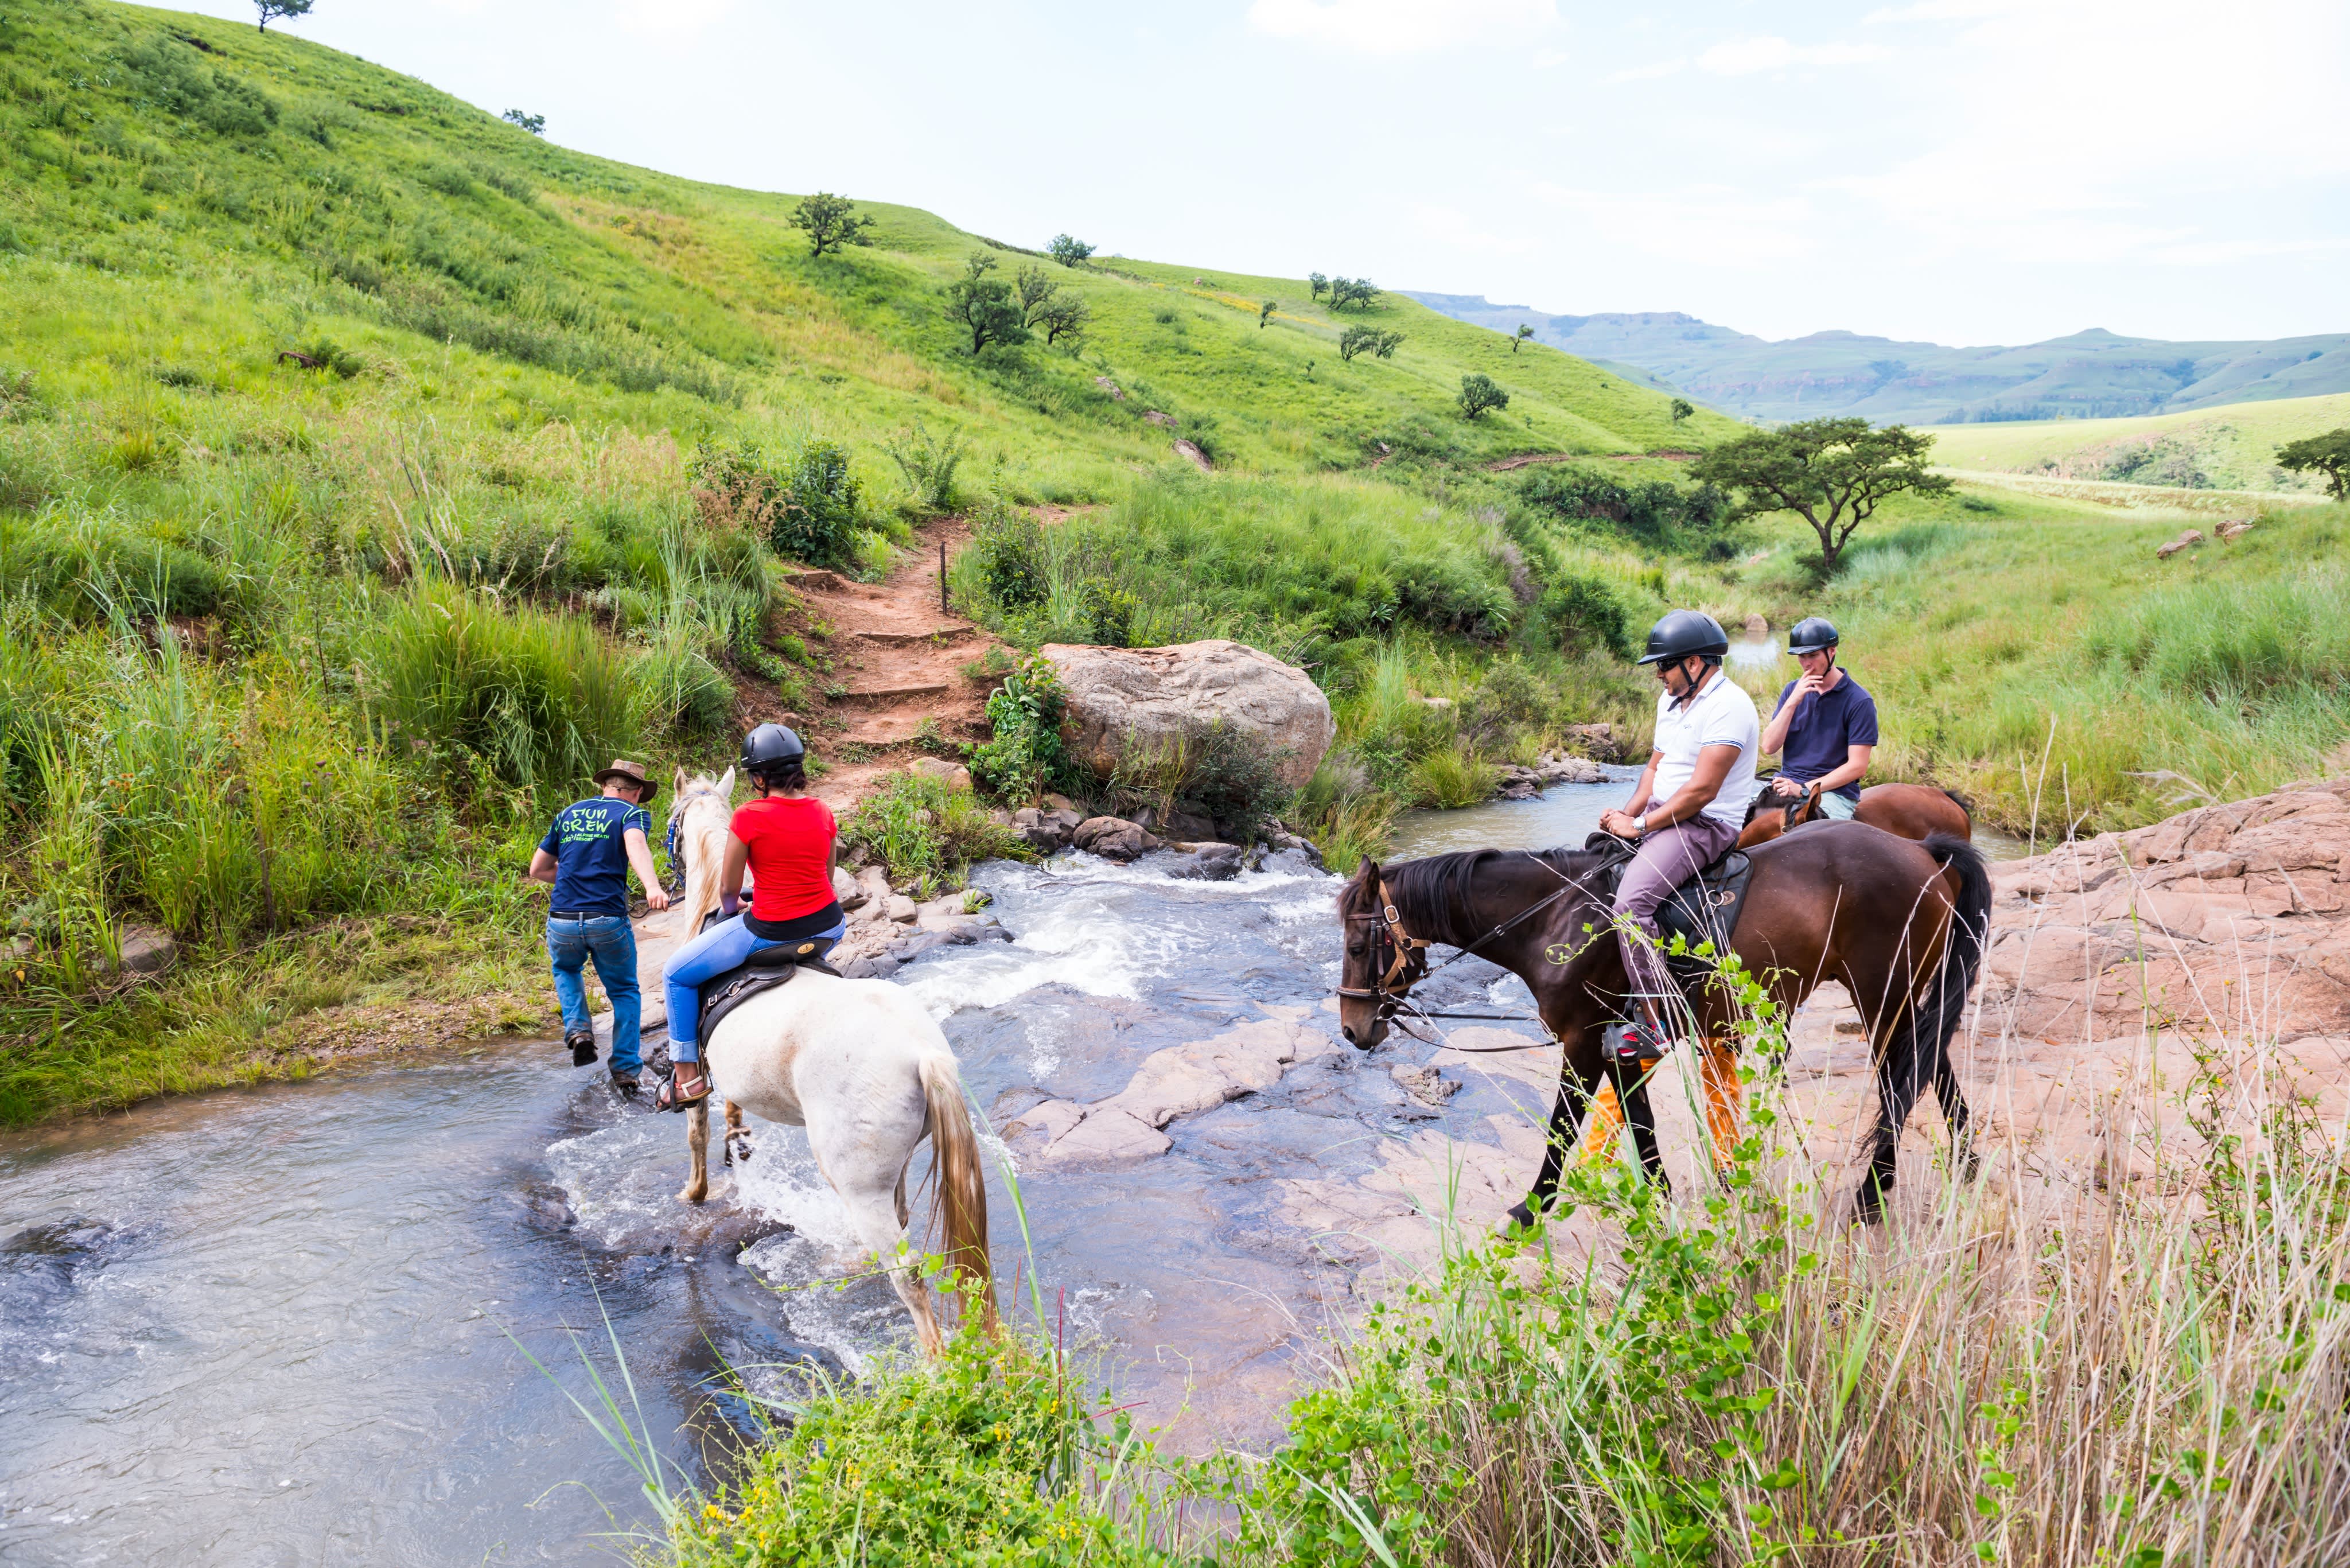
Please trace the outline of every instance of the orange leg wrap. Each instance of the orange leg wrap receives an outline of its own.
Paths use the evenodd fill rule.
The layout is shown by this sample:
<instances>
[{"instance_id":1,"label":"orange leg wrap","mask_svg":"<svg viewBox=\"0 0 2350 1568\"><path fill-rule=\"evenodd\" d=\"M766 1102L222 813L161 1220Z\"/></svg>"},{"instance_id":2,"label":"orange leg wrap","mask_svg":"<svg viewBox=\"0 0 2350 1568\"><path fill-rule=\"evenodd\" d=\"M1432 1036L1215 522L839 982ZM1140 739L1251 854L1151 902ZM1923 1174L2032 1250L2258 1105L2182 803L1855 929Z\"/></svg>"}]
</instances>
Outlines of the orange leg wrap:
<instances>
[{"instance_id":1,"label":"orange leg wrap","mask_svg":"<svg viewBox=\"0 0 2350 1568\"><path fill-rule=\"evenodd\" d=\"M1701 1068L1706 1097L1708 1127L1717 1168L1726 1173L1731 1162L1731 1152L1742 1137L1742 1086L1738 1075L1735 1055L1726 1040L1714 1039L1705 1042L1701 1054Z\"/></svg>"}]
</instances>

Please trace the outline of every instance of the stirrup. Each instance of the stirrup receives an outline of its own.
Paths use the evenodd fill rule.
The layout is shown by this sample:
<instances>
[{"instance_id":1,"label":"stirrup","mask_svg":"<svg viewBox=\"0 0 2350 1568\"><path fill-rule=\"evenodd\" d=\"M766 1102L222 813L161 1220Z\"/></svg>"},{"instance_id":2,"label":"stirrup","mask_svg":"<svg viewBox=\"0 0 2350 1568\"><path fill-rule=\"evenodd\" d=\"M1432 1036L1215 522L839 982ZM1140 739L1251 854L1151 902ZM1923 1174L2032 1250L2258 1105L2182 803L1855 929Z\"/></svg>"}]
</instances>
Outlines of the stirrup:
<instances>
[{"instance_id":1,"label":"stirrup","mask_svg":"<svg viewBox=\"0 0 2350 1568\"><path fill-rule=\"evenodd\" d=\"M666 1112L681 1112L707 1099L712 1091L706 1068L702 1071L702 1093L689 1098L680 1097L677 1086L677 1069L680 1064L672 1062L664 1074L653 1103L655 1110Z\"/></svg>"}]
</instances>

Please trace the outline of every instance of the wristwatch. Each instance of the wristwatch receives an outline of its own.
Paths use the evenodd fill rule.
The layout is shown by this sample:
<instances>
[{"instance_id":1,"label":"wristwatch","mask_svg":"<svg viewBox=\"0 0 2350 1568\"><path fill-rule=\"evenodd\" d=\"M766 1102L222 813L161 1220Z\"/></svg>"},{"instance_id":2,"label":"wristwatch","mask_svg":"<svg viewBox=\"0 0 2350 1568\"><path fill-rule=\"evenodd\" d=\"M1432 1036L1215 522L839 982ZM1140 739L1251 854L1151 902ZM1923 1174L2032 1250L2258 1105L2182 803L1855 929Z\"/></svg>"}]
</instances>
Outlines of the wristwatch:
<instances>
[{"instance_id":1,"label":"wristwatch","mask_svg":"<svg viewBox=\"0 0 2350 1568\"><path fill-rule=\"evenodd\" d=\"M1633 825L1638 834L1644 836L1648 830L1647 814L1643 814L1633 818Z\"/></svg>"}]
</instances>

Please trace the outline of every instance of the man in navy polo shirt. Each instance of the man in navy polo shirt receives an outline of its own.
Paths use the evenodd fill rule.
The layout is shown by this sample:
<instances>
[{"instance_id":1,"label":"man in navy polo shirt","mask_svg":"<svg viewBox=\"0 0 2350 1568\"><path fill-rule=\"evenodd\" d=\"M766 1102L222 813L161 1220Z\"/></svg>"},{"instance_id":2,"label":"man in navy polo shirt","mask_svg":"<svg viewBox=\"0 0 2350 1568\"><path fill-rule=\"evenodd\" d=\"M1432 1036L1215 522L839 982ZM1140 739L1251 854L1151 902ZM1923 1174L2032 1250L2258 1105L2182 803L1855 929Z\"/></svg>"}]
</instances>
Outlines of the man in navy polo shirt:
<instances>
[{"instance_id":1,"label":"man in navy polo shirt","mask_svg":"<svg viewBox=\"0 0 2350 1568\"><path fill-rule=\"evenodd\" d=\"M1814 782L1820 784L1821 815L1835 819L1851 819L1858 803L1862 781L1879 734L1874 699L1837 662L1839 633L1828 620L1815 617L1800 621L1790 636L1790 649L1804 673L1783 689L1774 711L1762 730L1761 750L1781 754L1781 771L1769 785L1769 793L1783 801L1802 797Z\"/></svg>"},{"instance_id":2,"label":"man in navy polo shirt","mask_svg":"<svg viewBox=\"0 0 2350 1568\"><path fill-rule=\"evenodd\" d=\"M593 776L602 794L577 802L559 812L534 857L527 877L554 885L546 938L573 1064L588 1065L597 1059L583 978L583 967L591 958L610 1004L613 1023L610 1072L615 1089L631 1095L639 1088L640 998L636 946L629 915L628 871L634 869L652 910L666 909L670 900L658 877L649 848L650 815L645 807L659 787L634 763L617 761Z\"/></svg>"}]
</instances>

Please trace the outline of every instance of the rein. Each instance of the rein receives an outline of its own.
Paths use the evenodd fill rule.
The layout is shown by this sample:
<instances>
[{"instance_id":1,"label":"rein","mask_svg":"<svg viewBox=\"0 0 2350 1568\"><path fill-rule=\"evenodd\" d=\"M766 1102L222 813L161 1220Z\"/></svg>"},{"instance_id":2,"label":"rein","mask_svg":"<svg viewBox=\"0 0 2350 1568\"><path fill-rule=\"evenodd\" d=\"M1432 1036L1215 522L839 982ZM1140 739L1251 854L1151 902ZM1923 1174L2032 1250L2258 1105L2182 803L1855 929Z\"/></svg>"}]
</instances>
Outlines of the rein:
<instances>
[{"instance_id":1,"label":"rein","mask_svg":"<svg viewBox=\"0 0 2350 1568\"><path fill-rule=\"evenodd\" d=\"M1399 990L1396 982L1408 974L1411 953L1428 949L1430 940L1411 936L1405 928L1384 877L1378 884L1378 909L1373 913L1351 917L1374 926L1374 969L1382 971L1370 987L1338 986L1336 992L1343 997L1378 1001L1380 1019L1399 1021L1403 1014L1427 1021L1443 1019L1544 1023L1538 1014L1505 1014L1426 1010L1409 1001L1409 988L1419 981L1407 978ZM1420 980L1435 974L1554 904L1572 891L1589 891L1583 879L1567 876L1538 854L1531 857L1560 878L1562 886L1456 950L1452 956L1425 971ZM1443 1044L1443 1048L1465 1054L1501 1054L1548 1047L1555 1039L1507 1046L1475 1047ZM1393 952L1390 961L1381 950Z\"/></svg>"}]
</instances>

